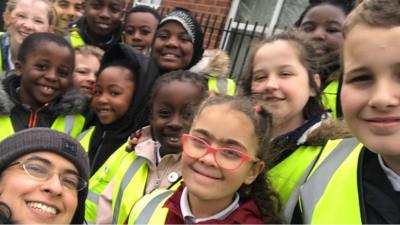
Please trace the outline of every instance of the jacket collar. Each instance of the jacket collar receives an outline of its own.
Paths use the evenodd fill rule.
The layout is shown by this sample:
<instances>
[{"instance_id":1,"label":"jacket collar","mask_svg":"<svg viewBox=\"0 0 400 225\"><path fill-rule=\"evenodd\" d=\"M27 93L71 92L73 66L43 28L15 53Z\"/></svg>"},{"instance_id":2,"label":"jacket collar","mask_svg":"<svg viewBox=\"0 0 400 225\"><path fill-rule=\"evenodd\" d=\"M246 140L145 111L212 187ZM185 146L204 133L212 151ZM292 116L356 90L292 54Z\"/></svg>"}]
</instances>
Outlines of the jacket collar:
<instances>
[{"instance_id":1,"label":"jacket collar","mask_svg":"<svg viewBox=\"0 0 400 225\"><path fill-rule=\"evenodd\" d=\"M65 115L78 114L82 112L86 108L88 100L81 93L75 89L71 88L63 95L59 98L54 101L50 102L46 108L46 110L57 115ZM20 85L20 78L16 76L13 70L8 76L3 79L0 85L0 115L10 115L11 111L15 106L19 106L25 109L29 110L28 107L21 102L18 96L17 91Z\"/></svg>"}]
</instances>

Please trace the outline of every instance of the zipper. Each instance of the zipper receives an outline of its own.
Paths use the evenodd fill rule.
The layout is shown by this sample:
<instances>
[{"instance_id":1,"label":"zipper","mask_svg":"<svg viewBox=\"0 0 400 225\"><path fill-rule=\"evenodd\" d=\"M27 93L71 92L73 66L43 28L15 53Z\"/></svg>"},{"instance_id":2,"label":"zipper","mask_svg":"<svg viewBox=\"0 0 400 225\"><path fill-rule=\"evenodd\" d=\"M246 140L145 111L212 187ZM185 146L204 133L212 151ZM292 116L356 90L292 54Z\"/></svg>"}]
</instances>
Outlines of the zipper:
<instances>
[{"instance_id":1,"label":"zipper","mask_svg":"<svg viewBox=\"0 0 400 225\"><path fill-rule=\"evenodd\" d=\"M48 103L45 103L44 105L36 110L31 110L30 108L30 113L28 121L28 128L34 128L36 126L37 120L37 116L38 112L42 110L43 109L48 106Z\"/></svg>"},{"instance_id":2,"label":"zipper","mask_svg":"<svg viewBox=\"0 0 400 225\"><path fill-rule=\"evenodd\" d=\"M91 172L90 174L92 175L97 171L93 171L95 163L96 162L98 157L100 153L100 150L103 144L103 141L106 135L106 131L103 131L101 138L101 142L99 146L97 147L95 155L93 159L92 164L90 171Z\"/></svg>"}]
</instances>

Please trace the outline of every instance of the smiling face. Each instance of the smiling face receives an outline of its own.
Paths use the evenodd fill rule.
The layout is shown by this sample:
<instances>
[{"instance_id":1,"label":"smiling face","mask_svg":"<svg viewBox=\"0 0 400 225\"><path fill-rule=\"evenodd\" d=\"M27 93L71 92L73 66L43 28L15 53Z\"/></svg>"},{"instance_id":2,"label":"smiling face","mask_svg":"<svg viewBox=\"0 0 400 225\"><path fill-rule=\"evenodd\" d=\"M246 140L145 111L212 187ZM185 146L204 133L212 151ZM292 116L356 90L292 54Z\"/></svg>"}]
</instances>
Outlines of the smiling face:
<instances>
[{"instance_id":1,"label":"smiling face","mask_svg":"<svg viewBox=\"0 0 400 225\"><path fill-rule=\"evenodd\" d=\"M341 93L341 100L344 117L353 134L371 150L383 155L396 156L399 163L400 155L400 82L400 44L398 41L400 37L400 27L384 28L376 28L365 25L356 25L347 36L344 45L343 58L344 56L344 74Z\"/></svg>"},{"instance_id":2,"label":"smiling face","mask_svg":"<svg viewBox=\"0 0 400 225\"><path fill-rule=\"evenodd\" d=\"M303 113L304 108L311 95L315 97L315 93L309 84L309 77L306 69L299 59L299 52L294 48L292 44L287 41L282 40L278 40L273 42L264 44L256 53L254 57L251 86L251 92L254 97L262 102L273 115L273 133L275 138L278 135L286 133L302 125L305 119Z\"/></svg>"},{"instance_id":3,"label":"smiling face","mask_svg":"<svg viewBox=\"0 0 400 225\"><path fill-rule=\"evenodd\" d=\"M124 31L125 31L124 35L125 43L142 52L145 54L148 54L152 42L159 22L151 13L143 12L133 12L135 13L130 13L127 17Z\"/></svg>"},{"instance_id":4,"label":"smiling face","mask_svg":"<svg viewBox=\"0 0 400 225\"><path fill-rule=\"evenodd\" d=\"M224 208L232 202L234 195L243 184L250 184L254 181L261 170L254 162L248 161L243 163L239 168L232 170L227 170L219 167L215 160L213 154L207 154L200 158L196 159L190 157L183 152L182 159L182 173L185 184L188 189L190 203L201 202L208 202L209 208ZM209 144L216 147L228 147L242 151L253 158L257 158L257 152L258 146L253 124L247 115L241 112L234 110L226 104L214 105L205 107L195 119L190 130L190 134L200 138Z\"/></svg>"},{"instance_id":5,"label":"smiling face","mask_svg":"<svg viewBox=\"0 0 400 225\"><path fill-rule=\"evenodd\" d=\"M151 125L153 134L156 140L161 144L164 154L178 153L182 151L182 146L180 138L183 132L187 132L190 126L191 117L194 112L195 108L200 102L202 94L202 90L198 86L186 81L180 81L174 80L161 86L155 96L151 111Z\"/></svg>"},{"instance_id":6,"label":"smiling face","mask_svg":"<svg viewBox=\"0 0 400 225\"><path fill-rule=\"evenodd\" d=\"M0 201L5 202L10 208L12 212L12 221L18 224L68 224L71 222L77 207L78 197L78 193L76 190L68 189L61 184L58 175L65 173L73 173L78 174L77 170L73 164L64 158L56 154L47 152L38 152L28 154L15 160L19 162L27 160L32 160L33 162L44 163L51 166L56 173L49 179L44 181L36 180L30 177L24 170L20 164L8 168L0 175Z\"/></svg>"},{"instance_id":7,"label":"smiling face","mask_svg":"<svg viewBox=\"0 0 400 225\"><path fill-rule=\"evenodd\" d=\"M85 9L86 8L85 12L86 20L88 24L89 32L95 37L103 38L102 37L111 35L114 30L120 23L120 21L123 15L124 0L87 0Z\"/></svg>"},{"instance_id":8,"label":"smiling face","mask_svg":"<svg viewBox=\"0 0 400 225\"><path fill-rule=\"evenodd\" d=\"M329 52L340 49L343 43L343 38L342 29L346 16L342 9L336 6L329 4L321 4L309 10L304 17L302 23L301 21L300 29L310 34L311 38L316 41L316 50L318 55L323 55Z\"/></svg>"},{"instance_id":9,"label":"smiling face","mask_svg":"<svg viewBox=\"0 0 400 225\"><path fill-rule=\"evenodd\" d=\"M165 71L169 71L181 69L185 69L190 63L193 57L194 51L192 42L190 37L182 26L178 22L170 21L172 22L167 22L157 31L152 51L152 57L160 68Z\"/></svg>"},{"instance_id":10,"label":"smiling face","mask_svg":"<svg viewBox=\"0 0 400 225\"><path fill-rule=\"evenodd\" d=\"M83 15L83 8L84 0L56 0L54 6L54 8L56 12L58 21L57 22L57 27L62 28L67 28L69 24L75 20L79 17Z\"/></svg>"},{"instance_id":11,"label":"smiling face","mask_svg":"<svg viewBox=\"0 0 400 225\"><path fill-rule=\"evenodd\" d=\"M96 77L95 75L98 70L100 66L100 62L98 58L96 56L88 54L83 55L81 54L76 54L76 64L73 77L73 83L75 87L79 88L82 92L84 94L88 97L91 98L93 95L94 89L95 87Z\"/></svg>"},{"instance_id":12,"label":"smiling face","mask_svg":"<svg viewBox=\"0 0 400 225\"><path fill-rule=\"evenodd\" d=\"M8 32L10 36L10 43L19 47L24 39L29 35L36 32L46 32L50 30L50 25L49 16L50 6L43 1L39 0L19 0L15 8L5 20L5 24Z\"/></svg>"},{"instance_id":13,"label":"smiling face","mask_svg":"<svg viewBox=\"0 0 400 225\"><path fill-rule=\"evenodd\" d=\"M121 118L127 113L133 99L135 90L135 85L131 78L132 76L131 71L126 68L118 66L111 66L104 69L99 75L96 86L96 93L92 101L92 105L99 119L102 124L110 124L116 121Z\"/></svg>"},{"instance_id":14,"label":"smiling face","mask_svg":"<svg viewBox=\"0 0 400 225\"><path fill-rule=\"evenodd\" d=\"M34 48L26 57L25 63L17 60L15 64L16 68L16 74L21 77L21 83L19 91L19 95L21 102L28 105L34 109L43 106L43 104L50 102L61 96L70 86L72 82L72 75L74 67L74 56L70 49L64 46L60 46L52 42L43 41L36 43L41 46Z\"/></svg>"}]
</instances>

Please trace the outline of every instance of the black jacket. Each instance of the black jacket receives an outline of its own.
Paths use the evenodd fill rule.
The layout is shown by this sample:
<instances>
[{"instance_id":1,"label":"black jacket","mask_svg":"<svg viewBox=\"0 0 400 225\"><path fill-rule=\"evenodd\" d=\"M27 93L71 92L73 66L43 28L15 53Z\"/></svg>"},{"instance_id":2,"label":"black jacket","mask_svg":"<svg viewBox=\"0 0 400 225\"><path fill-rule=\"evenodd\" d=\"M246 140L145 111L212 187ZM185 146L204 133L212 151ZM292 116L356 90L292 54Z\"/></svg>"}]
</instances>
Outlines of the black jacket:
<instances>
[{"instance_id":1,"label":"black jacket","mask_svg":"<svg viewBox=\"0 0 400 225\"><path fill-rule=\"evenodd\" d=\"M94 39L89 35L88 30L89 29L86 21L86 17L82 15L82 17L78 19L75 23L71 25L71 30L77 30L81 37L85 43L85 44L90 45L96 46L104 50L105 51L110 47L118 43L122 42L122 34L123 28L122 23L119 23L116 28L112 33L110 37L109 36L110 41L105 43L103 43L99 41Z\"/></svg>"},{"instance_id":2,"label":"black jacket","mask_svg":"<svg viewBox=\"0 0 400 225\"><path fill-rule=\"evenodd\" d=\"M98 119L95 123L95 129L90 140L89 149L89 156L91 164L91 174L94 174L97 170L111 155L115 151L123 144L126 142L130 134L143 127L149 123L149 108L148 104L150 92L154 82L158 78L159 74L158 69L150 58L144 55L125 44L116 44L107 51L103 57L102 63L107 63L114 60L127 59L139 68L135 78L135 92L129 107L128 111L123 117L111 124L107 125L102 125Z\"/></svg>"},{"instance_id":3,"label":"black jacket","mask_svg":"<svg viewBox=\"0 0 400 225\"><path fill-rule=\"evenodd\" d=\"M361 165L359 167L359 172L361 173L362 181L361 188L359 185L359 193L363 194L360 200L361 212L363 223L374 224L400 224L400 192L395 191L390 181L379 163L377 155L368 150L364 149L360 156Z\"/></svg>"},{"instance_id":4,"label":"black jacket","mask_svg":"<svg viewBox=\"0 0 400 225\"><path fill-rule=\"evenodd\" d=\"M51 127L53 123L58 116L79 114L85 109L87 99L77 91L71 88L65 94L51 102L49 102L47 106L35 111L21 102L17 93L17 90L20 86L20 78L11 72L12 73L2 80L2 84L0 86L0 115L4 115L11 116L12 123L15 131L18 131L24 129L29 128L29 121L32 114L36 114L36 122L33 127Z\"/></svg>"}]
</instances>

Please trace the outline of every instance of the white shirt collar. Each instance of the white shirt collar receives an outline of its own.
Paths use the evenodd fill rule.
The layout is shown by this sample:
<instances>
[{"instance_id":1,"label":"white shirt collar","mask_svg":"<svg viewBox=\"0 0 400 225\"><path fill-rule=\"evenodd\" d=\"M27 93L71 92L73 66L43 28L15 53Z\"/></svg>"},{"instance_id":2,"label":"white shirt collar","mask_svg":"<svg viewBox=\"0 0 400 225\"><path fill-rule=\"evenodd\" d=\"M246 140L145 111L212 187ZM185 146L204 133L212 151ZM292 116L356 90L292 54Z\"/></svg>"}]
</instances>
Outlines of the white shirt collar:
<instances>
[{"instance_id":1,"label":"white shirt collar","mask_svg":"<svg viewBox=\"0 0 400 225\"><path fill-rule=\"evenodd\" d=\"M158 165L162 158L160 153L161 145L159 142L156 142L156 165Z\"/></svg>"},{"instance_id":2,"label":"white shirt collar","mask_svg":"<svg viewBox=\"0 0 400 225\"><path fill-rule=\"evenodd\" d=\"M392 170L392 169L386 166L383 160L381 155L378 155L378 159L381 166L383 170L387 176L393 187L395 191L400 191L400 175L399 175Z\"/></svg>"},{"instance_id":3,"label":"white shirt collar","mask_svg":"<svg viewBox=\"0 0 400 225\"><path fill-rule=\"evenodd\" d=\"M236 193L234 201L226 208L223 210L209 217L203 218L195 218L192 213L189 205L187 188L185 187L183 190L180 201L181 212L186 224L187 223L190 224L202 222L215 219L219 220L223 220L224 219L228 216L235 210L239 207L239 200L240 198L238 193Z\"/></svg>"}]
</instances>

